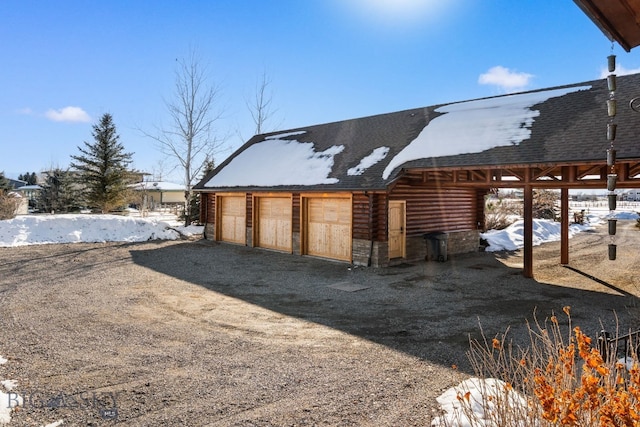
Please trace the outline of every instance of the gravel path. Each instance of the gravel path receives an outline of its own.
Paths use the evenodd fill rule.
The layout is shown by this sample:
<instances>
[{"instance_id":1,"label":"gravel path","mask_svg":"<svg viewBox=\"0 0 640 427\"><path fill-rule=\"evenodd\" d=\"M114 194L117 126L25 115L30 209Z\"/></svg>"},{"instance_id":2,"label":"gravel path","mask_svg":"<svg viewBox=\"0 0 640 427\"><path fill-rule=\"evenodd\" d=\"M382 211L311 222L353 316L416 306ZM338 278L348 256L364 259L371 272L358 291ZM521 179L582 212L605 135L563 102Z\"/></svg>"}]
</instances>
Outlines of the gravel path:
<instances>
[{"instance_id":1,"label":"gravel path","mask_svg":"<svg viewBox=\"0 0 640 427\"><path fill-rule=\"evenodd\" d=\"M540 319L572 305L573 321L593 336L602 326L614 330L617 316L622 327L635 327L639 281L637 241L640 234L631 222L618 224L618 261L606 261L608 237L604 228L596 233L583 233L572 239L571 269L559 266L559 243L535 248L536 281L521 276L521 254L480 253L450 258L448 263L424 263L384 269L355 268L339 263L205 241L55 245L0 249L0 355L9 360L0 367L0 378L18 381L14 393L25 399L24 407L12 414L11 426L39 426L63 419L64 425L197 426L428 426L436 408L435 397L470 374L465 354L469 336L479 337L479 323L489 337L509 329L516 342L525 337L525 319L531 319L535 310Z\"/></svg>"}]
</instances>

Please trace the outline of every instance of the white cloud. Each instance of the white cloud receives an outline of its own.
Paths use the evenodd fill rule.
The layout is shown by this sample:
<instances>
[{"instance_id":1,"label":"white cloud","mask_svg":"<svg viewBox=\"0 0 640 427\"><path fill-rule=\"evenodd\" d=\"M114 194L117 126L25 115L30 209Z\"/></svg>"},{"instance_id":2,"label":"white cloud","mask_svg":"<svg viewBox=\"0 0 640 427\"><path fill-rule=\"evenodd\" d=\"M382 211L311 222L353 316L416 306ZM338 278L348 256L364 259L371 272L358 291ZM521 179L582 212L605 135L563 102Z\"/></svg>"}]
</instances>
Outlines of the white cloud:
<instances>
[{"instance_id":1,"label":"white cloud","mask_svg":"<svg viewBox=\"0 0 640 427\"><path fill-rule=\"evenodd\" d=\"M514 71L502 66L496 66L491 68L485 73L480 75L478 79L478 83L481 84L493 85L498 87L505 92L513 92L524 89L529 85L531 80L535 76L527 73Z\"/></svg>"},{"instance_id":2,"label":"white cloud","mask_svg":"<svg viewBox=\"0 0 640 427\"><path fill-rule=\"evenodd\" d=\"M60 122L90 122L91 120L90 116L80 107L69 106L58 110L50 109L45 113L45 117L53 121Z\"/></svg>"},{"instance_id":3,"label":"white cloud","mask_svg":"<svg viewBox=\"0 0 640 427\"><path fill-rule=\"evenodd\" d=\"M622 64L617 64L615 71L613 73L609 72L607 67L602 67L601 69L600 78L605 78L610 74L615 74L618 76L640 73L640 68L638 68L628 69L621 65Z\"/></svg>"}]
</instances>

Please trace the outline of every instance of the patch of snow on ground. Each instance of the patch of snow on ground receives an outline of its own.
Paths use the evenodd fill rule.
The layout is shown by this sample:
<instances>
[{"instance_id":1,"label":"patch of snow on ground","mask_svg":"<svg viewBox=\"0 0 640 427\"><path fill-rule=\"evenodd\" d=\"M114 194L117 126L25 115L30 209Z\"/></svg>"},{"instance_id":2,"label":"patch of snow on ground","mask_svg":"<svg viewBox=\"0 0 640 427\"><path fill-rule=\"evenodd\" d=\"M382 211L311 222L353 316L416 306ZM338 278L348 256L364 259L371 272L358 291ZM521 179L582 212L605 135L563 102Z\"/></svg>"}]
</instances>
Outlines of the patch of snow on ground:
<instances>
[{"instance_id":1,"label":"patch of snow on ground","mask_svg":"<svg viewBox=\"0 0 640 427\"><path fill-rule=\"evenodd\" d=\"M235 157L216 175L206 183L205 187L267 186L334 184L338 182L338 178L330 178L334 163L334 156L345 150L343 145L333 146L321 152L315 151L314 142L301 142L294 140L269 139L250 146Z\"/></svg>"},{"instance_id":2,"label":"patch of snow on ground","mask_svg":"<svg viewBox=\"0 0 640 427\"><path fill-rule=\"evenodd\" d=\"M432 426L478 427L485 426L494 426L496 419L490 416L491 412L499 411L499 406L508 401L509 407L526 412L528 407L526 399L517 392L507 386L503 381L496 379L488 379L470 378L447 390L436 399L444 413L442 416L435 418L432 422ZM465 402L463 406L461 399Z\"/></svg>"},{"instance_id":3,"label":"patch of snow on ground","mask_svg":"<svg viewBox=\"0 0 640 427\"><path fill-rule=\"evenodd\" d=\"M0 383L4 388L6 391L10 391L14 389L17 385L17 381L15 380L2 380ZM2 404L1 401L0 404Z\"/></svg>"},{"instance_id":4,"label":"patch of snow on ground","mask_svg":"<svg viewBox=\"0 0 640 427\"><path fill-rule=\"evenodd\" d=\"M612 215L607 215L606 218L609 218L621 220L636 220L639 218L639 214L636 212L616 212Z\"/></svg>"},{"instance_id":5,"label":"patch of snow on ground","mask_svg":"<svg viewBox=\"0 0 640 427\"><path fill-rule=\"evenodd\" d=\"M540 111L530 108L553 97L562 96L572 92L591 89L591 86L582 86L490 98L450 104L438 108L434 111L443 114L431 120L418 136L389 162L382 175L383 179L387 179L395 168L411 160L479 152L496 147L517 144L530 137L531 132L530 128Z\"/></svg>"},{"instance_id":6,"label":"patch of snow on ground","mask_svg":"<svg viewBox=\"0 0 640 427\"><path fill-rule=\"evenodd\" d=\"M10 391L18 384L13 380L1 380L0 384L8 393L6 393L0 390L0 425L7 424L11 421L11 413L14 407L23 405L23 401L22 397ZM0 356L0 364L4 364L8 361Z\"/></svg>"},{"instance_id":7,"label":"patch of snow on ground","mask_svg":"<svg viewBox=\"0 0 640 427\"><path fill-rule=\"evenodd\" d=\"M194 225L185 226L181 224L182 225L173 225L172 228L173 229L179 232L181 235L189 237L203 234L204 228L204 226L200 226Z\"/></svg>"},{"instance_id":8,"label":"patch of snow on ground","mask_svg":"<svg viewBox=\"0 0 640 427\"><path fill-rule=\"evenodd\" d=\"M1 391L0 392L0 425L9 424L11 420L11 413L14 407L22 405L22 399L14 394L10 395Z\"/></svg>"},{"instance_id":9,"label":"patch of snow on ground","mask_svg":"<svg viewBox=\"0 0 640 427\"><path fill-rule=\"evenodd\" d=\"M7 361L7 359L2 357L0 354L0 365L3 364L5 364Z\"/></svg>"},{"instance_id":10,"label":"patch of snow on ground","mask_svg":"<svg viewBox=\"0 0 640 427\"><path fill-rule=\"evenodd\" d=\"M60 420L53 423L48 424L41 427L58 427L62 425L63 425L64 421L62 420Z\"/></svg>"}]
</instances>

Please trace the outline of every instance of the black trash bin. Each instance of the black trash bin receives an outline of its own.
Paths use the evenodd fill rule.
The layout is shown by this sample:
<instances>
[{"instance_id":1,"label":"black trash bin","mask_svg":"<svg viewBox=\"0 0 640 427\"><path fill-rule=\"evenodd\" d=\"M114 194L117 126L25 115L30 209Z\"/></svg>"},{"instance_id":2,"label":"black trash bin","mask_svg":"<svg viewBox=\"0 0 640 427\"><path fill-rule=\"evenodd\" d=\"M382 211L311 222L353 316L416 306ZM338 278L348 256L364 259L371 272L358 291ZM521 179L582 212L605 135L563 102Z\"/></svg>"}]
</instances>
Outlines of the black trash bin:
<instances>
[{"instance_id":1,"label":"black trash bin","mask_svg":"<svg viewBox=\"0 0 640 427\"><path fill-rule=\"evenodd\" d=\"M443 232L433 232L431 233L424 234L424 239L425 237L427 251L426 260L429 261L436 261L443 262L447 261L448 256L447 252L448 242L448 234Z\"/></svg>"}]
</instances>

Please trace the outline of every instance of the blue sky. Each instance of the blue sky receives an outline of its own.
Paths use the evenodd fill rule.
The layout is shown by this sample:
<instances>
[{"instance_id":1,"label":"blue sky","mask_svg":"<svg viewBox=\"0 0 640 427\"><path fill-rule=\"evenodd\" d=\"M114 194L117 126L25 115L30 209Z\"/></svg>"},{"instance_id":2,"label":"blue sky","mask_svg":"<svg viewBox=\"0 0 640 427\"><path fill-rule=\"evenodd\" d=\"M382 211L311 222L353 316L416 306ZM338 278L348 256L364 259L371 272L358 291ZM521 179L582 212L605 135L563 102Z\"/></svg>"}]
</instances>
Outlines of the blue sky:
<instances>
[{"instance_id":1,"label":"blue sky","mask_svg":"<svg viewBox=\"0 0 640 427\"><path fill-rule=\"evenodd\" d=\"M226 137L227 149L216 157L218 163L253 134L254 126L245 102L252 96L263 71L269 76L275 115L265 124L266 130L281 130L449 102L599 79L613 45L571 0L264 0L154 1L108 0L103 2L4 0L0 9L0 41L2 94L0 98L0 169L11 175L66 165L83 141L92 141L91 127L104 112L112 114L125 149L134 153L134 167L152 173L162 170L165 179L179 182L180 176L154 143L142 134L169 123L164 100L171 100L177 59L186 57L194 47L209 72L209 81L221 89L216 110L224 115L216 124L218 137ZM616 44L612 50L618 57L618 71L640 69L639 52L627 53Z\"/></svg>"}]
</instances>

